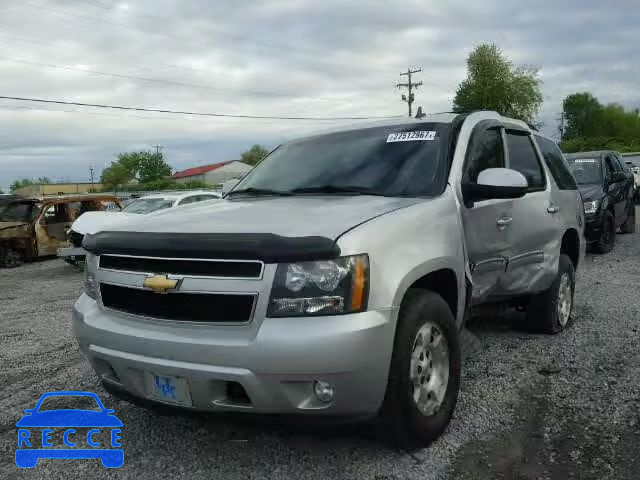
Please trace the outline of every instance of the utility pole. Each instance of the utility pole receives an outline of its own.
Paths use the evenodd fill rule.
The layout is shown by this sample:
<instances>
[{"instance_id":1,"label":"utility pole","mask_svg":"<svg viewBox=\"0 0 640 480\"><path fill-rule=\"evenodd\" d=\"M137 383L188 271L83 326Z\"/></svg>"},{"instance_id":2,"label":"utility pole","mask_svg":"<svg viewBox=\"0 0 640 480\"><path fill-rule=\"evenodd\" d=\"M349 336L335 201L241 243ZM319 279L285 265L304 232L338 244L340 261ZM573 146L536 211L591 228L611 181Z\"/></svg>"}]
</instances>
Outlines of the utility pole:
<instances>
[{"instance_id":1,"label":"utility pole","mask_svg":"<svg viewBox=\"0 0 640 480\"><path fill-rule=\"evenodd\" d=\"M424 83L422 81L414 83L412 81L412 74L422 72L422 69L411 70L409 67L406 72L399 74L402 76L407 76L407 83L397 83L397 88L408 88L408 95L402 94L401 99L407 102L408 106L408 116L411 117L412 115L412 104L414 101L414 96L413 89L419 87Z\"/></svg>"},{"instance_id":2,"label":"utility pole","mask_svg":"<svg viewBox=\"0 0 640 480\"><path fill-rule=\"evenodd\" d=\"M156 150L156 156L160 158L161 152L160 152L164 147L160 145L153 145L152 148L153 146Z\"/></svg>"},{"instance_id":3,"label":"utility pole","mask_svg":"<svg viewBox=\"0 0 640 480\"><path fill-rule=\"evenodd\" d=\"M89 169L91 184L91 192L93 193L95 189L94 188L94 167L90 165Z\"/></svg>"},{"instance_id":4,"label":"utility pole","mask_svg":"<svg viewBox=\"0 0 640 480\"><path fill-rule=\"evenodd\" d=\"M560 117L556 119L560 122L559 129L560 137L560 141L562 142L564 138L565 128L565 114L564 110L560 113Z\"/></svg>"}]
</instances>

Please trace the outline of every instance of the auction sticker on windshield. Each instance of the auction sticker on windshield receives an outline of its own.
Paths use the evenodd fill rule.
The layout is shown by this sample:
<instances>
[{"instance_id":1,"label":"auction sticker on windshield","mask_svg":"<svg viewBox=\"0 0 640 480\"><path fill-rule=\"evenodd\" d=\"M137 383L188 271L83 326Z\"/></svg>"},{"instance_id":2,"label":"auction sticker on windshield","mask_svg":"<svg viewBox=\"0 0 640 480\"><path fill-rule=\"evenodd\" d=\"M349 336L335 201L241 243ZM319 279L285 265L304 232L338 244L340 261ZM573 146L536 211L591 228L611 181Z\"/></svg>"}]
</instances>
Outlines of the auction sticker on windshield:
<instances>
[{"instance_id":1,"label":"auction sticker on windshield","mask_svg":"<svg viewBox=\"0 0 640 480\"><path fill-rule=\"evenodd\" d=\"M401 132L389 134L386 143L398 142L409 141L431 141L435 140L436 135L436 131L413 131L409 132Z\"/></svg>"}]
</instances>

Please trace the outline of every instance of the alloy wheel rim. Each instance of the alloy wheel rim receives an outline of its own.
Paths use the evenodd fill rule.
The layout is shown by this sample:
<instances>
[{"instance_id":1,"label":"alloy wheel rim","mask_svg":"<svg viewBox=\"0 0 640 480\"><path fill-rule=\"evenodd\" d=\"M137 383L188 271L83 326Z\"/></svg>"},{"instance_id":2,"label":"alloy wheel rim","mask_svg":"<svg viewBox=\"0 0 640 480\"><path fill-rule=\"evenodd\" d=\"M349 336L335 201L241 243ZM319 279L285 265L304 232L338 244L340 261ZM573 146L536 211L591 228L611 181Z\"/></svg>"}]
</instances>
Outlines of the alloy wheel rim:
<instances>
[{"instance_id":1,"label":"alloy wheel rim","mask_svg":"<svg viewBox=\"0 0 640 480\"><path fill-rule=\"evenodd\" d=\"M410 371L411 396L417 408L423 415L430 416L436 413L442 405L446 393L449 377L449 354L446 339L443 332L437 325L428 321L421 326L415 338L412 349Z\"/></svg>"},{"instance_id":2,"label":"alloy wheel rim","mask_svg":"<svg viewBox=\"0 0 640 480\"><path fill-rule=\"evenodd\" d=\"M572 307L572 292L571 281L568 273L564 272L561 277L558 293L557 311L558 315L558 324L563 327L568 323Z\"/></svg>"}]
</instances>

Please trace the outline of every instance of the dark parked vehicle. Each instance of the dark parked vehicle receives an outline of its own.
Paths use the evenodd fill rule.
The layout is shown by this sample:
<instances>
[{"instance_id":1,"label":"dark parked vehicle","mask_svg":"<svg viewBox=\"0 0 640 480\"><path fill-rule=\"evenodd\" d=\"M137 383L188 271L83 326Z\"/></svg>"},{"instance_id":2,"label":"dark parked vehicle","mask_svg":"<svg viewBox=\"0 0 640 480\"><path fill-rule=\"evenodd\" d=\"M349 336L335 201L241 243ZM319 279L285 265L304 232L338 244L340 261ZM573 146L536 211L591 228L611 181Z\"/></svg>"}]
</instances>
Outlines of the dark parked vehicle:
<instances>
[{"instance_id":1,"label":"dark parked vehicle","mask_svg":"<svg viewBox=\"0 0 640 480\"><path fill-rule=\"evenodd\" d=\"M631 170L634 175L635 183L635 202L640 204L640 152L635 153L630 153L622 154L623 159L627 167Z\"/></svg>"},{"instance_id":2,"label":"dark parked vehicle","mask_svg":"<svg viewBox=\"0 0 640 480\"><path fill-rule=\"evenodd\" d=\"M586 223L585 234L589 246L598 252L603 253L609 252L613 247L618 227L622 233L630 233L635 232L634 178L632 173L625 165L619 153L612 151L594 151L570 154L566 155L569 164L583 197Z\"/></svg>"}]
</instances>

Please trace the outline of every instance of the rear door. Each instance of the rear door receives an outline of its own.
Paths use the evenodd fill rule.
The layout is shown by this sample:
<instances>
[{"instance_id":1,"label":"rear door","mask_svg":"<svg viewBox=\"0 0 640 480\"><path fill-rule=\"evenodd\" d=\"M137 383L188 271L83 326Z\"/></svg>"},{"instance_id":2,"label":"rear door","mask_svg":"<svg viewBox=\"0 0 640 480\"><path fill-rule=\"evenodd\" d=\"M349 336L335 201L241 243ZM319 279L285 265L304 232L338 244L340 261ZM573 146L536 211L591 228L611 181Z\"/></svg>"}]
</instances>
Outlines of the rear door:
<instances>
[{"instance_id":1,"label":"rear door","mask_svg":"<svg viewBox=\"0 0 640 480\"><path fill-rule=\"evenodd\" d=\"M473 302L478 303L492 296L499 295L501 281L504 275L508 257L512 252L510 238L513 204L513 200L507 199L478 201L471 205L462 205L462 215L473 286ZM462 175L462 183L475 183L480 172L488 168L499 168L505 166L505 153L501 125L494 121L480 123L473 131L468 148Z\"/></svg>"},{"instance_id":2,"label":"rear door","mask_svg":"<svg viewBox=\"0 0 640 480\"><path fill-rule=\"evenodd\" d=\"M525 196L514 200L513 213L512 236L514 253L509 259L503 289L511 294L533 293L547 288L555 277L562 235L560 217L560 207L552 201L551 188L553 184L549 181L530 132L514 128L505 130L507 149L507 167L522 173L528 181L528 191Z\"/></svg>"},{"instance_id":3,"label":"rear door","mask_svg":"<svg viewBox=\"0 0 640 480\"><path fill-rule=\"evenodd\" d=\"M36 223L36 236L38 256L56 255L57 249L68 245L67 235L67 231L71 226L72 220L69 208L67 203L54 203L45 206L41 214Z\"/></svg>"},{"instance_id":4,"label":"rear door","mask_svg":"<svg viewBox=\"0 0 640 480\"><path fill-rule=\"evenodd\" d=\"M615 209L615 216L616 226L620 226L626 220L627 214L626 210L627 202L627 198L626 194L627 186L626 176L616 160L613 153L607 153L604 158L608 193L614 203ZM621 177L617 180L614 178L617 174ZM617 181L609 181L612 179Z\"/></svg>"}]
</instances>

